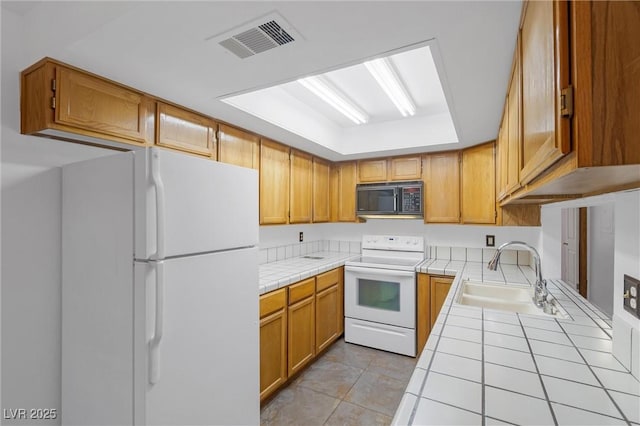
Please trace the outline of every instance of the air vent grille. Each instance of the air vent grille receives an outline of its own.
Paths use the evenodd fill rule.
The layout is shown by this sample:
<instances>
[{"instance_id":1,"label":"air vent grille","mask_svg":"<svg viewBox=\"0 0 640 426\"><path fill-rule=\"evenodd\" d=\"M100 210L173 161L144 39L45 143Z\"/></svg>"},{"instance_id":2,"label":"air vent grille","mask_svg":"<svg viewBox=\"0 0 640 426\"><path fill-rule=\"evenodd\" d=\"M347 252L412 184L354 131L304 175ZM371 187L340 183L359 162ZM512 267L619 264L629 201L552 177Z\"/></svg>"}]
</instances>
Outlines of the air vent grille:
<instances>
[{"instance_id":1,"label":"air vent grille","mask_svg":"<svg viewBox=\"0 0 640 426\"><path fill-rule=\"evenodd\" d=\"M279 45L283 45L294 41L293 37L286 32L276 21L271 21L266 23L259 26L259 28L272 38Z\"/></svg>"},{"instance_id":2,"label":"air vent grille","mask_svg":"<svg viewBox=\"0 0 640 426\"><path fill-rule=\"evenodd\" d=\"M247 30L219 42L219 44L237 56L243 59L285 44L295 41L295 39L288 33L275 21L272 20L256 27Z\"/></svg>"}]
</instances>

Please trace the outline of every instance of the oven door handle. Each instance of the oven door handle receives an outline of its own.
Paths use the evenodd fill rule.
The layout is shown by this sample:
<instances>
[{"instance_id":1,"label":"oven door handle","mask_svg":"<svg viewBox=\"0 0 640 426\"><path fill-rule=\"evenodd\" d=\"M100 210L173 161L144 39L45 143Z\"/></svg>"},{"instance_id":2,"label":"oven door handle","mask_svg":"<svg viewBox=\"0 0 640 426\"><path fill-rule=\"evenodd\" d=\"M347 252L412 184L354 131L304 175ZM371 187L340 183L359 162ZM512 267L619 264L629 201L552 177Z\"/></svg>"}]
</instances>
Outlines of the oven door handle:
<instances>
[{"instance_id":1,"label":"oven door handle","mask_svg":"<svg viewBox=\"0 0 640 426\"><path fill-rule=\"evenodd\" d=\"M350 266L346 266L345 272L349 272L358 273L376 276L397 277L405 277L409 278L415 276L415 271L406 271L386 269L371 268L367 267Z\"/></svg>"}]
</instances>

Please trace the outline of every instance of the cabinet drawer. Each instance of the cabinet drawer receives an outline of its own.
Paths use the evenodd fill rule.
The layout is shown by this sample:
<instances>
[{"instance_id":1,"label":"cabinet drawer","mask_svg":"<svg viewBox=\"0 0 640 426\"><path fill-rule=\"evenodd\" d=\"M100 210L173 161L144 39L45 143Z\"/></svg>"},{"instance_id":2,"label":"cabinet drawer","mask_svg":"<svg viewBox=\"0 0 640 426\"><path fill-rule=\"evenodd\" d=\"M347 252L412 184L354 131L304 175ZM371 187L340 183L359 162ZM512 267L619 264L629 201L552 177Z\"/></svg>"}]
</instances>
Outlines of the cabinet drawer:
<instances>
[{"instance_id":1,"label":"cabinet drawer","mask_svg":"<svg viewBox=\"0 0 640 426\"><path fill-rule=\"evenodd\" d=\"M287 288L283 288L266 294L260 297L260 319L276 311L284 308L287 304Z\"/></svg>"},{"instance_id":2,"label":"cabinet drawer","mask_svg":"<svg viewBox=\"0 0 640 426\"><path fill-rule=\"evenodd\" d=\"M337 268L319 275L316 278L316 292L319 292L334 285L338 284L341 278L342 268Z\"/></svg>"},{"instance_id":3,"label":"cabinet drawer","mask_svg":"<svg viewBox=\"0 0 640 426\"><path fill-rule=\"evenodd\" d=\"M309 297L314 294L315 286L315 276L290 286L288 289L289 291L289 306L299 301Z\"/></svg>"}]
</instances>

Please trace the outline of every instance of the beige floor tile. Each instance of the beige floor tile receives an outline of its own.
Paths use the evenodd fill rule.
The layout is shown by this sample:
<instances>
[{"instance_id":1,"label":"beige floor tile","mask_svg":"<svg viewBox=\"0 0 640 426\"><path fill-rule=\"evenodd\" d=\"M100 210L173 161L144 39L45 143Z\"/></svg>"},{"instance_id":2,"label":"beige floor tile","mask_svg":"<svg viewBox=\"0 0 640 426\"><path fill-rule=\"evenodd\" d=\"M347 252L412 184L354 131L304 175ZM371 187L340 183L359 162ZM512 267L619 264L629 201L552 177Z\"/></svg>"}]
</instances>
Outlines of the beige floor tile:
<instances>
[{"instance_id":1,"label":"beige floor tile","mask_svg":"<svg viewBox=\"0 0 640 426\"><path fill-rule=\"evenodd\" d=\"M393 416L401 399L404 390L406 386L406 381L402 381L388 376L375 373L376 372L365 371L344 399L346 401L351 402L366 408L380 412L389 416Z\"/></svg>"},{"instance_id":2,"label":"beige floor tile","mask_svg":"<svg viewBox=\"0 0 640 426\"><path fill-rule=\"evenodd\" d=\"M303 387L293 385L284 389L261 410L261 425L265 426L270 425L278 426L283 425L322 425L328 419L340 402L340 399L333 398L316 391Z\"/></svg>"},{"instance_id":3,"label":"beige floor tile","mask_svg":"<svg viewBox=\"0 0 640 426\"><path fill-rule=\"evenodd\" d=\"M378 350L375 357L370 364L367 371L374 372L394 378L403 381L408 382L412 374L416 364L416 358L401 355Z\"/></svg>"},{"instance_id":4,"label":"beige floor tile","mask_svg":"<svg viewBox=\"0 0 640 426\"><path fill-rule=\"evenodd\" d=\"M270 425L367 425L390 424L408 382L415 367L416 359L345 342L341 338L286 388L281 390L261 411L261 424L265 426Z\"/></svg>"},{"instance_id":5,"label":"beige floor tile","mask_svg":"<svg viewBox=\"0 0 640 426\"><path fill-rule=\"evenodd\" d=\"M363 346L344 342L344 340L340 339L327 351L323 357L329 360L342 363L357 368L366 369L374 358L376 357L377 350Z\"/></svg>"},{"instance_id":6,"label":"beige floor tile","mask_svg":"<svg viewBox=\"0 0 640 426\"><path fill-rule=\"evenodd\" d=\"M392 421L392 417L375 411L364 408L348 402L342 401L324 425L331 426L360 426L364 425L369 426L374 426L378 425L383 426L389 425Z\"/></svg>"},{"instance_id":7,"label":"beige floor tile","mask_svg":"<svg viewBox=\"0 0 640 426\"><path fill-rule=\"evenodd\" d=\"M295 382L296 385L305 387L342 399L350 390L364 370L333 361L324 357L317 361L301 374L301 375Z\"/></svg>"}]
</instances>

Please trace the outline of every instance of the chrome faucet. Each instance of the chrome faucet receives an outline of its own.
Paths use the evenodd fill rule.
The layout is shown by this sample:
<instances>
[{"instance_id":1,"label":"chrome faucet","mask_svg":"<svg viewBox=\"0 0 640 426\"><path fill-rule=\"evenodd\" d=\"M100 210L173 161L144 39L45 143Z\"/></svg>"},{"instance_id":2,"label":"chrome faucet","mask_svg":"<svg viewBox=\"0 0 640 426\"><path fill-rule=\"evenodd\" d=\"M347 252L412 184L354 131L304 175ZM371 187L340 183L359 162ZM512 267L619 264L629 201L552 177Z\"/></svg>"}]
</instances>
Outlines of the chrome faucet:
<instances>
[{"instance_id":1,"label":"chrome faucet","mask_svg":"<svg viewBox=\"0 0 640 426\"><path fill-rule=\"evenodd\" d=\"M517 245L525 248L533 254L536 276L536 280L533 300L536 306L544 308L547 301L548 293L546 285L546 281L542 277L540 257L536 249L527 243L520 241L512 241L503 244L498 248L496 253L492 259L488 262L488 269L495 271L497 268L502 251L508 246Z\"/></svg>"}]
</instances>

